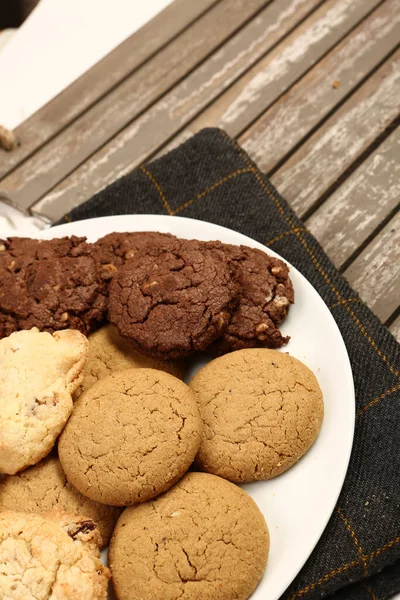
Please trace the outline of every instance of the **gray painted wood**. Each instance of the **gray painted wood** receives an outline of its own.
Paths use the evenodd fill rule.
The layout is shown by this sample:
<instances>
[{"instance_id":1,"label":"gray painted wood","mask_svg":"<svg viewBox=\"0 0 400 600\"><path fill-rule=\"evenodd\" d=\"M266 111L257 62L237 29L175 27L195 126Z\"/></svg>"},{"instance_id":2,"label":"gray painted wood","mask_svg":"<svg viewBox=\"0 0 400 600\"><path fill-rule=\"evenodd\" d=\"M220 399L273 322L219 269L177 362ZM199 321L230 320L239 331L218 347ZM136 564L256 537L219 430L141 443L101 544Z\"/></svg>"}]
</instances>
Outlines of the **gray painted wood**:
<instances>
[{"instance_id":1,"label":"gray painted wood","mask_svg":"<svg viewBox=\"0 0 400 600\"><path fill-rule=\"evenodd\" d=\"M390 325L389 330L392 334L397 340L400 344L400 316L398 316L396 320Z\"/></svg>"},{"instance_id":2,"label":"gray painted wood","mask_svg":"<svg viewBox=\"0 0 400 600\"><path fill-rule=\"evenodd\" d=\"M400 273L400 212L398 212L384 228L364 250L345 272L344 275L375 314L384 322L392 315L399 305Z\"/></svg>"},{"instance_id":3,"label":"gray painted wood","mask_svg":"<svg viewBox=\"0 0 400 600\"><path fill-rule=\"evenodd\" d=\"M171 91L91 158L35 207L52 219L81 202L143 161L171 136L175 134L187 121L202 110L208 103L214 99L276 43L280 40L307 14L318 4L319 0L282 0L268 5L257 17L251 21ZM52 203L57 200L58 205Z\"/></svg>"},{"instance_id":4,"label":"gray painted wood","mask_svg":"<svg viewBox=\"0 0 400 600\"><path fill-rule=\"evenodd\" d=\"M364 242L400 202L400 126L369 157L324 203L305 223L321 244L328 255L337 267L341 267Z\"/></svg>"},{"instance_id":5,"label":"gray painted wood","mask_svg":"<svg viewBox=\"0 0 400 600\"><path fill-rule=\"evenodd\" d=\"M143 66L62 132L27 162L3 180L0 185L15 204L22 206L26 209L86 160L90 156L111 139L141 113L171 88L184 76L200 63L223 42L233 34L242 24L265 4L266 0L248 0L244 6L242 0L222 0L173 41L161 52Z\"/></svg>"},{"instance_id":6,"label":"gray painted wood","mask_svg":"<svg viewBox=\"0 0 400 600\"><path fill-rule=\"evenodd\" d=\"M400 39L400 0L389 0L382 4L295 85L287 92L250 127L238 140L263 171L268 173L327 116L366 75L379 64L398 43Z\"/></svg>"},{"instance_id":7,"label":"gray painted wood","mask_svg":"<svg viewBox=\"0 0 400 600\"><path fill-rule=\"evenodd\" d=\"M261 60L195 119L185 131L185 136L189 132L194 134L204 127L219 126L232 136L236 137L300 77L315 64L361 19L378 4L377 0L362 1L346 0L342 1L332 0L323 4L304 22L277 47ZM275 122L278 138L286 135L286 123L290 122L290 116L283 112ZM298 129L298 121L292 121L290 128ZM389 43L389 49L397 43L398 36ZM354 74L359 66L355 65ZM396 0L399 9L400 0ZM365 37L362 43L365 45Z\"/></svg>"},{"instance_id":8,"label":"gray painted wood","mask_svg":"<svg viewBox=\"0 0 400 600\"><path fill-rule=\"evenodd\" d=\"M4 176L75 119L148 59L164 45L219 0L197 0L193 2L185 0L175 0L174 2L90 69L48 104L19 126L15 132L21 146L9 154L0 151L0 178Z\"/></svg>"},{"instance_id":9,"label":"gray painted wood","mask_svg":"<svg viewBox=\"0 0 400 600\"><path fill-rule=\"evenodd\" d=\"M330 119L311 136L270 179L297 212L300 217L315 203L376 138L400 113L400 51L398 51L361 86L334 114Z\"/></svg>"}]
</instances>

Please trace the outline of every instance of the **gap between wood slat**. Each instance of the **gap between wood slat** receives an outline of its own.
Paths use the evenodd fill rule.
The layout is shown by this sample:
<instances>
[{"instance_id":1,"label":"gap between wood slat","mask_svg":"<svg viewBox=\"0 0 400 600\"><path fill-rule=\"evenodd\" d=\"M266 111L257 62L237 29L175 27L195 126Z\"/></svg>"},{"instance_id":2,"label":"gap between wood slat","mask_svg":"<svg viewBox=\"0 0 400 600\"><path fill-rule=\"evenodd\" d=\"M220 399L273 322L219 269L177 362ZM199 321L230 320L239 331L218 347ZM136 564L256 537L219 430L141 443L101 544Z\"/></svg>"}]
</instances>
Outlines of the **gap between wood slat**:
<instances>
[{"instance_id":1,"label":"gap between wood slat","mask_svg":"<svg viewBox=\"0 0 400 600\"><path fill-rule=\"evenodd\" d=\"M14 131L21 145L10 154L0 150L0 179L12 171L79 117L83 112L87 110L125 80L195 22L221 0L198 0L191 2L184 0L176 0L172 3L75 81L46 105L23 123Z\"/></svg>"},{"instance_id":2,"label":"gap between wood slat","mask_svg":"<svg viewBox=\"0 0 400 600\"><path fill-rule=\"evenodd\" d=\"M158 149L168 136L173 135L192 117L192 112L199 112L203 106L208 104L241 75L244 69L232 80L224 81L220 90L213 88L211 96L204 96L201 86L207 85L211 75L202 67L194 72L161 101L135 122L79 169L59 185L36 206L35 210L53 218L57 216L54 212L50 215L51 201L62 199L63 207L67 202L67 208L82 201L87 197L134 166L146 159ZM377 3L372 1L355 4L351 2L342 0L341 2L326 2L308 18L315 21L318 11L324 15L331 10L340 15L339 23L328 25L339 29L333 38L326 40L328 47L333 45L351 28L359 21L361 16L369 12ZM198 104L189 103L186 95L190 80L192 95ZM173 114L173 120L169 126L165 119L170 119ZM319 53L325 54L327 48L323 46ZM302 25L302 31L306 30L306 20ZM203 85L197 80L200 75L203 79ZM231 40L224 47L225 51L230 46ZM213 63L211 58L205 65ZM332 19L328 19L328 24L332 23ZM247 71L250 65L246 65Z\"/></svg>"}]
</instances>

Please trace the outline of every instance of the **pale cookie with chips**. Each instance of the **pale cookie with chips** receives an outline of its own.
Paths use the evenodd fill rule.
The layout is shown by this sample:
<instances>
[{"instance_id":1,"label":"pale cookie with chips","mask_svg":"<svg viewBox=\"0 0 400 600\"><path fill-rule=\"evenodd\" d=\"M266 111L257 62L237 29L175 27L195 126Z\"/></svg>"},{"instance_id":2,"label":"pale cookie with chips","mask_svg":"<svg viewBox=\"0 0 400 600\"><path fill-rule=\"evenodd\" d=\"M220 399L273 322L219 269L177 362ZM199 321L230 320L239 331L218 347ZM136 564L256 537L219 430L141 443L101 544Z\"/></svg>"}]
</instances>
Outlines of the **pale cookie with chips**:
<instances>
[{"instance_id":1,"label":"pale cookie with chips","mask_svg":"<svg viewBox=\"0 0 400 600\"><path fill-rule=\"evenodd\" d=\"M84 371L83 380L78 392L79 394L88 389L98 381L103 379L113 373L122 370L132 368L151 368L161 370L171 374L183 380L184 372L183 363L179 361L167 361L160 359L154 358L144 355L134 348L131 343L120 335L115 327L111 325L106 325L89 336L89 355L87 364Z\"/></svg>"},{"instance_id":2,"label":"pale cookie with chips","mask_svg":"<svg viewBox=\"0 0 400 600\"><path fill-rule=\"evenodd\" d=\"M98 544L100 537L93 521L64 513L55 513L44 516L26 513L4 512L0 514L0 597L9 600L105 600L107 596L107 588L111 572L101 564Z\"/></svg>"},{"instance_id":3,"label":"pale cookie with chips","mask_svg":"<svg viewBox=\"0 0 400 600\"><path fill-rule=\"evenodd\" d=\"M101 546L107 546L115 524L120 514L121 509L92 501L81 493L68 482L57 456L48 456L37 464L15 475L7 476L2 480L0 487L0 511L16 511L38 513L43 513L52 510L62 510L72 514L78 514L91 519L97 524L102 539Z\"/></svg>"},{"instance_id":4,"label":"pale cookie with chips","mask_svg":"<svg viewBox=\"0 0 400 600\"><path fill-rule=\"evenodd\" d=\"M218 477L208 474L191 472L165 494L140 506L127 508L118 520L109 548L109 563L112 570L114 587L119 600L154 600L158 598L166 600L246 600L258 585L266 566L269 550L269 532L264 517L251 497L240 488Z\"/></svg>"},{"instance_id":5,"label":"pale cookie with chips","mask_svg":"<svg viewBox=\"0 0 400 600\"><path fill-rule=\"evenodd\" d=\"M196 461L201 470L218 475L234 482L249 482L269 479L284 472L302 457L316 440L322 424L324 409L322 393L316 377L306 365L288 354L268 349L245 349L217 358L198 371L189 384L196 397L203 423L203 435Z\"/></svg>"},{"instance_id":6,"label":"pale cookie with chips","mask_svg":"<svg viewBox=\"0 0 400 600\"><path fill-rule=\"evenodd\" d=\"M88 342L85 336L76 330L68 330L58 331L52 334L34 329L16 332L0 341L0 473L14 474L29 466L38 462L49 453L70 415L73 407L72 396L80 384L88 353Z\"/></svg>"}]
</instances>

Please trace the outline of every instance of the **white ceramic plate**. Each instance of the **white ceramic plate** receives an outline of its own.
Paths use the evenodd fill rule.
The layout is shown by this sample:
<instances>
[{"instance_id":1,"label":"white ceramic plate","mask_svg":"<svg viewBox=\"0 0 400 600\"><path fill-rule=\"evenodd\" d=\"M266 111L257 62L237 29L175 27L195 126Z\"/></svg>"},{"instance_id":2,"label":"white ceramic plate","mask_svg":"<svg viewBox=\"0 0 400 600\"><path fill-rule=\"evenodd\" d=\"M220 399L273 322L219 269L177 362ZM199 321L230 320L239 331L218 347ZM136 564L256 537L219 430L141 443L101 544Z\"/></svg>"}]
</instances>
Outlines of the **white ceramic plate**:
<instances>
[{"instance_id":1,"label":"white ceramic plate","mask_svg":"<svg viewBox=\"0 0 400 600\"><path fill-rule=\"evenodd\" d=\"M252 600L277 600L294 578L306 561L322 533L333 510L342 486L349 461L353 437L355 414L355 400L352 373L346 349L337 325L321 298L311 285L295 268L291 267L291 276L295 291L295 302L281 328L282 332L291 336L290 343L282 349L299 359L312 369L318 379L324 395L325 415L319 438L308 453L293 467L281 476L266 482L260 482L243 486L254 499L264 514L270 530L271 540L270 556L264 578L252 596ZM227 243L248 245L266 251L265 247L248 237L217 225L185 218L153 215L129 215L99 218L58 226L40 233L39 237L48 239L68 235L86 236L90 242L113 231L154 231L169 232L183 238L196 238L202 240L220 240ZM279 256L271 250L267 250L271 255Z\"/></svg>"}]
</instances>

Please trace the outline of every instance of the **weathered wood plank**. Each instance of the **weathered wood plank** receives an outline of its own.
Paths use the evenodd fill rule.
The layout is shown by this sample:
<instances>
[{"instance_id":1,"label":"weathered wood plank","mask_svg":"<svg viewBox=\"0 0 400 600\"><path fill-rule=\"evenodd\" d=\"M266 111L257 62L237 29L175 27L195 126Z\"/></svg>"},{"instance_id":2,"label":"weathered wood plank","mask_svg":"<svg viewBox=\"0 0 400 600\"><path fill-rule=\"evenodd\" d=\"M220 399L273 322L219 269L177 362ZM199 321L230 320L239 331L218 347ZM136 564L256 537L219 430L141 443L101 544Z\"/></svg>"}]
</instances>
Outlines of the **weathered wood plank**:
<instances>
[{"instance_id":1,"label":"weathered wood plank","mask_svg":"<svg viewBox=\"0 0 400 600\"><path fill-rule=\"evenodd\" d=\"M361 297L371 309L383 322L387 320L399 306L400 272L400 212L398 212L357 258L344 273L345 276Z\"/></svg>"},{"instance_id":2,"label":"weathered wood plank","mask_svg":"<svg viewBox=\"0 0 400 600\"><path fill-rule=\"evenodd\" d=\"M398 116L400 109L400 51L397 51L390 59L365 82L317 132L310 137L307 141L270 179L301 217L334 183L385 129Z\"/></svg>"},{"instance_id":3,"label":"weathered wood plank","mask_svg":"<svg viewBox=\"0 0 400 600\"><path fill-rule=\"evenodd\" d=\"M18 205L26 209L88 158L150 105L166 92L230 36L265 4L267 0L248 0L244 6L242 0L222 0L154 57L67 128L28 161L1 182L1 188Z\"/></svg>"},{"instance_id":4,"label":"weathered wood plank","mask_svg":"<svg viewBox=\"0 0 400 600\"><path fill-rule=\"evenodd\" d=\"M400 316L398 316L396 320L390 325L389 329L390 331L400 344Z\"/></svg>"},{"instance_id":5,"label":"weathered wood plank","mask_svg":"<svg viewBox=\"0 0 400 600\"><path fill-rule=\"evenodd\" d=\"M156 152L158 147L175 133L214 99L270 49L310 10L311 6L297 0L291 2L283 0L270 5L199 68L192 73L160 101L96 154L84 165L58 186L34 208L51 218L59 217L60 212L79 203ZM351 27L369 7L376 4L376 0L368 0L369 4L361 0L357 2L350 0L327 0L305 22L314 21L315 13L319 15L322 32L331 31L329 22L334 22L331 11L337 16L336 25L343 35L347 27ZM327 12L332 15L327 23L326 16ZM56 199L58 205L50 205Z\"/></svg>"},{"instance_id":6,"label":"weathered wood plank","mask_svg":"<svg viewBox=\"0 0 400 600\"><path fill-rule=\"evenodd\" d=\"M305 223L318 240L335 265L340 268L372 233L377 226L395 209L400 200L400 127L398 127L368 158L324 203Z\"/></svg>"},{"instance_id":7,"label":"weathered wood plank","mask_svg":"<svg viewBox=\"0 0 400 600\"><path fill-rule=\"evenodd\" d=\"M237 137L262 112L311 67L351 29L361 19L379 3L373 0L369 2L327 2L318 9L277 47L242 77L191 123L185 132L194 134L204 127L215 126L221 127L232 136ZM275 121L276 138L280 141L288 129L296 130L302 126L297 119L285 111ZM398 36L392 36L391 42L386 39L389 51L398 41ZM366 35L355 43L354 47L366 46ZM336 56L332 59L338 69L342 56ZM400 0L395 0L398 9L400 9ZM368 66L363 66L364 74ZM277 141L272 139L271 146ZM372 59L373 65L378 63ZM354 72L359 65L355 65ZM353 78L358 78L354 73ZM377 44L373 44L376 50Z\"/></svg>"},{"instance_id":8,"label":"weathered wood plank","mask_svg":"<svg viewBox=\"0 0 400 600\"><path fill-rule=\"evenodd\" d=\"M283 0L271 4L227 43L155 105L117 136L49 194L34 208L52 219L56 218L68 208L78 204L103 187L128 171L149 156L168 136L169 130L173 133L192 116L230 84L236 77L240 75L278 41L284 37L296 24L318 4L320 0Z\"/></svg>"},{"instance_id":9,"label":"weathered wood plank","mask_svg":"<svg viewBox=\"0 0 400 600\"><path fill-rule=\"evenodd\" d=\"M0 178L4 176L75 119L100 98L142 64L180 32L219 0L198 0L191 2L184 0L176 0L153 19L106 56L49 103L18 127L15 132L22 146L11 153L0 152Z\"/></svg>"},{"instance_id":10,"label":"weathered wood plank","mask_svg":"<svg viewBox=\"0 0 400 600\"><path fill-rule=\"evenodd\" d=\"M269 172L326 117L332 109L340 103L355 86L379 64L398 43L400 39L400 0L389 0L381 5L310 71L269 109L239 138L239 142L264 172Z\"/></svg>"}]
</instances>

